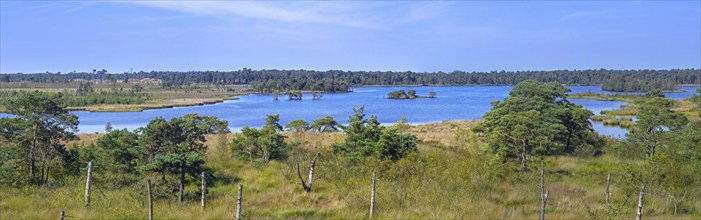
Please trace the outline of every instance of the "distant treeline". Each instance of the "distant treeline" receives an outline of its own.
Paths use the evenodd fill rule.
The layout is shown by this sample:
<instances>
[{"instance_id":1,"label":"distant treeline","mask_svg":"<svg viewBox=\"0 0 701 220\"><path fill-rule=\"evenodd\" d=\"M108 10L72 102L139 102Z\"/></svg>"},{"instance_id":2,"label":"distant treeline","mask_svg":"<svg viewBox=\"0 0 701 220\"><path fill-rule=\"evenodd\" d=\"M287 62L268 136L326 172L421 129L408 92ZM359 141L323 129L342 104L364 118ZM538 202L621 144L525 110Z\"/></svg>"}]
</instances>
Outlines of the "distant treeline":
<instances>
[{"instance_id":1,"label":"distant treeline","mask_svg":"<svg viewBox=\"0 0 701 220\"><path fill-rule=\"evenodd\" d=\"M232 85L239 84L262 85L263 90L310 90L343 91L345 86L388 85L515 85L520 82L531 79L543 82L556 82L572 85L601 85L612 79L620 79L648 81L668 80L675 84L701 84L701 69L640 70L613 70L601 69L579 70L529 71L508 71L474 72L455 71L448 73L442 72L420 73L408 71L401 72L385 71L350 71L332 70L324 71L302 70L253 70L245 68L237 71L191 71L187 72L157 71L112 74L105 70L88 73L71 73L5 74L0 76L0 82L15 82L24 81L48 83L66 82L77 79L92 80L116 80L127 82L131 79L159 79L166 83L177 85L194 84L199 83L221 85Z\"/></svg>"},{"instance_id":2,"label":"distant treeline","mask_svg":"<svg viewBox=\"0 0 701 220\"><path fill-rule=\"evenodd\" d=\"M648 92L654 90L671 91L675 90L675 85L675 81L671 79L642 80L636 79L615 79L608 81L604 82L602 86L602 90L606 91L627 92Z\"/></svg>"}]
</instances>

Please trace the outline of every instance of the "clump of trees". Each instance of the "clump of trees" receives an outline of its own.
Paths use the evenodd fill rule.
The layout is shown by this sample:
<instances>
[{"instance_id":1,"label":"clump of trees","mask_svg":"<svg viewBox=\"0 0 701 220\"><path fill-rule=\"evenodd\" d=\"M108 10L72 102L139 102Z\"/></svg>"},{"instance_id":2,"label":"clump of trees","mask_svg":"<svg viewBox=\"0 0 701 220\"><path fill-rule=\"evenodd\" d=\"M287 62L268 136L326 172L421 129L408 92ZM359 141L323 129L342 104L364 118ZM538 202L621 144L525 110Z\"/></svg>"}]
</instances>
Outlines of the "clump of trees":
<instances>
[{"instance_id":1,"label":"clump of trees","mask_svg":"<svg viewBox=\"0 0 701 220\"><path fill-rule=\"evenodd\" d=\"M269 162L272 159L280 159L284 158L288 145L284 142L285 136L279 133L282 129L282 125L278 124L279 120L279 115L267 115L266 124L260 129L252 128L247 126L243 128L241 133L236 135L236 136L231 144L232 151L241 159L252 161L261 161L265 163Z\"/></svg>"},{"instance_id":2,"label":"clump of trees","mask_svg":"<svg viewBox=\"0 0 701 220\"><path fill-rule=\"evenodd\" d=\"M332 145L332 150L336 153L342 154L351 160L356 161L362 158L370 156L374 156L380 159L387 159L395 161L409 154L416 152L417 148L416 145L417 137L410 134L402 134L393 128L388 128L381 126L374 115L369 118L365 118L364 106L354 110L354 115L349 116L348 125L343 127L346 134L344 142Z\"/></svg>"},{"instance_id":3,"label":"clump of trees","mask_svg":"<svg viewBox=\"0 0 701 220\"><path fill-rule=\"evenodd\" d=\"M652 95L648 95L648 98L639 102L639 111L635 116L639 119L635 123L634 129L629 133L627 141L634 144L644 145L645 150L648 157L653 157L660 145L664 145L664 136L670 132L682 129L688 122L688 119L682 114L671 110L674 103L673 101L665 98Z\"/></svg>"},{"instance_id":4,"label":"clump of trees","mask_svg":"<svg viewBox=\"0 0 701 220\"><path fill-rule=\"evenodd\" d=\"M61 102L62 94L51 94L35 91L21 93L14 98L5 100L3 104L9 113L16 116L12 118L0 118L0 145L3 145L0 163L3 176L0 181L8 181L15 186L24 183L43 185L48 181L50 175L60 175L61 166L68 160L68 154L64 145L65 141L73 140L77 131L78 119L76 115L69 113Z\"/></svg>"},{"instance_id":5,"label":"clump of trees","mask_svg":"<svg viewBox=\"0 0 701 220\"><path fill-rule=\"evenodd\" d=\"M79 85L79 86L76 90L76 94L81 95L83 95L94 92L94 90L89 82L85 82L85 83L80 82Z\"/></svg>"},{"instance_id":6,"label":"clump of trees","mask_svg":"<svg viewBox=\"0 0 701 220\"><path fill-rule=\"evenodd\" d=\"M669 211L674 212L691 213L692 207L687 201L689 197L700 190L698 186L701 181L698 171L701 167L701 120L694 120L690 121L683 114L672 111L673 101L665 98L658 94L648 94L646 99L639 101L639 111L636 115L638 119L634 127L625 140L612 146L609 151L622 159L635 177L633 182L638 185L644 185L646 190L651 194L663 195L668 198L671 206ZM634 161L644 159L644 162Z\"/></svg>"},{"instance_id":7,"label":"clump of trees","mask_svg":"<svg viewBox=\"0 0 701 220\"><path fill-rule=\"evenodd\" d=\"M159 196L164 196L176 191L182 192L183 186L187 184L186 176L197 178L205 169L207 147L204 145L205 135L210 134L228 133L228 122L221 120L214 116L200 116L196 114L189 114L182 117L167 120L161 117L151 120L147 126L131 131L125 129L115 130L101 136L92 144L83 147L77 146L72 149L77 160L83 162L92 161L97 165L96 169L100 172L111 174L103 176L108 177L113 187L120 187L127 186L137 181L144 175L154 175L161 180L156 182L157 191ZM178 198L182 202L182 196Z\"/></svg>"},{"instance_id":8,"label":"clump of trees","mask_svg":"<svg viewBox=\"0 0 701 220\"><path fill-rule=\"evenodd\" d=\"M78 123L77 115L69 114L61 104L61 94L50 95L42 92L29 92L5 101L5 105L10 113L15 114L14 118L0 118L0 164L0 174L3 184L18 185L31 184L44 185L51 176L56 184L78 173L87 161L93 161L97 172L105 174L98 177L115 188L127 186L139 180L142 175L157 175L161 180L157 185L162 195L180 188L180 201L186 180L185 175L198 176L204 169L206 148L205 143L205 134L228 133L228 123L217 118L192 114L168 120L159 117L151 121L146 127L131 131L125 129L117 130L107 129L109 133L99 136L95 142L86 146L78 144L67 150L63 143L74 139Z\"/></svg>"},{"instance_id":9,"label":"clump of trees","mask_svg":"<svg viewBox=\"0 0 701 220\"><path fill-rule=\"evenodd\" d=\"M519 156L521 163L521 171L527 171L527 158L533 155L547 155L559 153L570 153L589 144L591 149L600 149L604 143L595 140L599 137L594 133L589 120L594 113L570 102L566 98L567 88L558 83L542 83L531 79L520 83L511 90L508 97L503 101L492 102L492 109L485 114L483 122L474 131L484 132L490 147L500 159Z\"/></svg>"},{"instance_id":10,"label":"clump of trees","mask_svg":"<svg viewBox=\"0 0 701 220\"><path fill-rule=\"evenodd\" d=\"M436 97L436 93L434 91L430 91L428 95L429 96L419 96L417 95L415 90L408 90L408 93L403 90L397 90L388 93L387 98L392 99L406 99L425 98L434 98Z\"/></svg>"},{"instance_id":11,"label":"clump of trees","mask_svg":"<svg viewBox=\"0 0 701 220\"><path fill-rule=\"evenodd\" d=\"M288 95L288 100L302 100L303 94L301 91L290 91L286 94Z\"/></svg>"}]
</instances>

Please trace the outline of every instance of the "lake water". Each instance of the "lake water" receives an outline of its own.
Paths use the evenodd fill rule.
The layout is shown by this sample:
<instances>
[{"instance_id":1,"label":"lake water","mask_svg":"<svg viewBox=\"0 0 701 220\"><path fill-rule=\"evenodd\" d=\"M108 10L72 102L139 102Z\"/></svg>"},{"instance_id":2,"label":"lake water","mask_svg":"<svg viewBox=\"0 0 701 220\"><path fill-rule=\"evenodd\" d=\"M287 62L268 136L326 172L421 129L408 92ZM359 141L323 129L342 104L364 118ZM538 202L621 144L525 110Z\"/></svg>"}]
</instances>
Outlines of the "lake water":
<instances>
[{"instance_id":1,"label":"lake water","mask_svg":"<svg viewBox=\"0 0 701 220\"><path fill-rule=\"evenodd\" d=\"M329 115L345 124L349 115L353 114L353 109L364 105L366 115L377 115L379 121L384 124L394 123L404 116L410 124L438 122L445 120L463 120L480 119L490 108L490 102L494 100L504 100L513 86L457 86L455 87L357 87L352 93L323 94L323 100L312 100L311 94L305 94L302 101L288 101L286 96L280 96L280 101L274 101L272 96L256 94L239 96L240 100L232 100L210 105L148 110L141 112L93 112L77 111L73 113L79 116L79 133L103 132L106 123L110 122L114 129L126 128L131 130L144 126L151 120L160 116L168 119L192 113L209 116L215 116L228 121L231 131L239 131L243 126L259 127L263 125L267 114L280 114L280 124L284 125L293 120L302 119L309 122ZM602 110L615 109L626 102L571 99L569 100L581 105L597 114ZM427 95L429 91L435 91L438 96L434 99L426 98L407 100L383 99L387 93L399 89L416 90L418 95ZM616 127L606 127L601 123L593 122L594 129L601 134L616 137L624 137L627 130ZM602 92L600 86L569 86L573 93L587 91ZM674 98L686 98L692 96L695 87L684 88L688 93L669 93L668 96ZM9 115L0 113L1 118Z\"/></svg>"}]
</instances>

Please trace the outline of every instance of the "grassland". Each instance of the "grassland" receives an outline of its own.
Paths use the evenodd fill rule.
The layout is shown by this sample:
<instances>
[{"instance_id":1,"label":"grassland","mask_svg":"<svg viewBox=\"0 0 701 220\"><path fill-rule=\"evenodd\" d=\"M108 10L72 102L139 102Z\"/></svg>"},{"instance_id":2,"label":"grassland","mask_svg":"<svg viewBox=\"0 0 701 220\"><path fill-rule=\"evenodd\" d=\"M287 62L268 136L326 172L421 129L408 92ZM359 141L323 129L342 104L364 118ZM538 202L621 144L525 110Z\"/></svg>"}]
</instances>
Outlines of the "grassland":
<instances>
[{"instance_id":1,"label":"grassland","mask_svg":"<svg viewBox=\"0 0 701 220\"><path fill-rule=\"evenodd\" d=\"M145 103L135 104L96 104L84 106L66 106L70 110L78 110L98 112L110 112L141 111L149 109L168 108L182 106L187 106L211 104L222 102L226 100L236 99L236 95L248 94L242 91L244 87L239 86L217 87L208 85L196 86L190 86L182 88L164 89L157 86L151 86L143 85L144 89L142 92L146 98ZM57 93L59 92L70 95L75 95L75 92L78 87L78 83L59 83L55 84L43 83L34 83L25 82L21 83L0 83L0 93L4 92L19 91L41 91L51 93ZM128 91L136 84L132 83L117 83L115 84L101 84L93 85L96 93L103 91L119 90ZM5 108L0 103L0 112L4 112ZM230 87L239 89L235 91L228 90Z\"/></svg>"},{"instance_id":2,"label":"grassland","mask_svg":"<svg viewBox=\"0 0 701 220\"><path fill-rule=\"evenodd\" d=\"M300 143L290 151L286 159L265 164L239 160L233 157L227 147L232 135L211 135L207 137L208 157L206 166L212 169L214 178L209 188L207 210L202 210L199 205L199 180L190 179L186 191L186 201L182 204L177 203L175 192L171 197L157 199L154 203L154 214L156 219L230 219L234 217L238 183L244 186L243 202L244 218L252 219L269 218L323 218L359 219L368 217L371 172L378 172L375 217L383 219L430 218L439 219L457 218L468 219L537 219L540 201L539 176L537 158L531 158L533 171L525 173L518 172L516 163L495 161L490 157L484 142L471 130L479 121L459 121L400 127L402 131L417 135L420 141L418 153L395 163L370 160L352 163L330 152L329 145L344 138L344 133L286 133L287 141ZM569 156L545 157L545 186L550 190L546 218L561 219L607 218L604 193L607 173L612 173L612 207L620 211L616 218L630 219L634 217L637 204L637 194L630 195L638 187L627 185L627 167L639 165L642 161L620 159L610 154L595 157L583 156L579 157ZM38 219L57 218L62 209L70 219L76 218L143 219L147 217L146 178L130 187L115 189L109 188L101 173L95 171L91 207L83 209L84 177L77 177L39 189L33 187L0 189L0 219ZM648 193L645 198L645 219L698 219L701 215L701 198L689 196L678 215L673 215L673 206L666 194ZM304 168L317 152L322 153L316 165L314 186L310 195L306 196L297 179L295 165L299 162ZM92 143L100 134L83 134L78 141L69 144Z\"/></svg>"},{"instance_id":3,"label":"grassland","mask_svg":"<svg viewBox=\"0 0 701 220\"><path fill-rule=\"evenodd\" d=\"M623 101L628 103L623 105L618 109L599 112L603 116L591 118L592 120L599 121L608 122L612 125L623 125L623 127L630 127L628 120L620 116L635 116L638 112L638 106L641 101L646 99L645 95L625 94L605 94L589 92L582 92L584 93L579 93L568 95L569 98L587 99L605 101ZM694 120L700 117L699 113L694 108L695 104L689 100L673 100L674 102L673 111L683 113L689 120Z\"/></svg>"}]
</instances>

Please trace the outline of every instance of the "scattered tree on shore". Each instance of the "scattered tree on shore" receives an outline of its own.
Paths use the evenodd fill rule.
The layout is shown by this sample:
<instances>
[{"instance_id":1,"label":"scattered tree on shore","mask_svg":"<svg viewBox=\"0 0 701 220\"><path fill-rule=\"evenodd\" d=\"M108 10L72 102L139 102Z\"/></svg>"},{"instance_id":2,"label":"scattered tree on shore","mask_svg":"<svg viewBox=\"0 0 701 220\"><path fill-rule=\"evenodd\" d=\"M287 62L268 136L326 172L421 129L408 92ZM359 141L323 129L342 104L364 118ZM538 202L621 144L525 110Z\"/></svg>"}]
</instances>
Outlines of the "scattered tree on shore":
<instances>
[{"instance_id":1,"label":"scattered tree on shore","mask_svg":"<svg viewBox=\"0 0 701 220\"><path fill-rule=\"evenodd\" d=\"M337 131L342 127L340 123L336 122L334 118L330 116L326 116L326 117L319 119L315 120L311 126L311 129L320 132L333 132Z\"/></svg>"},{"instance_id":2,"label":"scattered tree on shore","mask_svg":"<svg viewBox=\"0 0 701 220\"><path fill-rule=\"evenodd\" d=\"M528 80L520 83L512 89L507 98L503 101L494 102L491 110L485 114L483 123L476 127L476 131L484 132L487 138L487 142L498 157L504 158L518 155L520 159L522 172L527 170L527 159L531 154L546 155L566 150L573 151L575 146L583 143L583 138L589 136L584 134L593 132L589 119L592 113L578 105L569 102L566 98L566 93L570 90L558 83L543 83L532 80Z\"/></svg>"},{"instance_id":3,"label":"scattered tree on shore","mask_svg":"<svg viewBox=\"0 0 701 220\"><path fill-rule=\"evenodd\" d=\"M62 94L51 95L41 92L35 91L21 94L18 97L6 100L4 105L9 113L14 114L15 118L0 118L0 136L11 143L14 150L13 154L20 157L8 162L14 163L19 167L26 167L28 175L17 175L31 183L41 185L49 179L49 170L56 166L56 160L66 157L65 141L73 140L77 131L78 117L66 111L61 103Z\"/></svg>"},{"instance_id":4,"label":"scattered tree on shore","mask_svg":"<svg viewBox=\"0 0 701 220\"><path fill-rule=\"evenodd\" d=\"M242 159L252 161L260 158L260 161L266 163L273 159L280 159L285 157L285 151L288 145L284 142L285 136L278 132L282 130L278 123L279 116L275 115L268 115L266 119L266 125L260 129L252 128L247 126L243 128L240 134L237 134L231 144L231 148L235 155Z\"/></svg>"},{"instance_id":5,"label":"scattered tree on shore","mask_svg":"<svg viewBox=\"0 0 701 220\"><path fill-rule=\"evenodd\" d=\"M294 120L287 124L285 127L287 131L298 132L305 132L309 130L310 128L309 123L303 120Z\"/></svg>"},{"instance_id":6,"label":"scattered tree on shore","mask_svg":"<svg viewBox=\"0 0 701 220\"><path fill-rule=\"evenodd\" d=\"M354 110L355 114L349 117L349 125L344 127L344 131L346 135L344 142L335 144L331 146L334 152L345 155L351 160L358 160L365 157L371 156L375 156L381 159L387 159L395 161L417 150L416 145L417 137L410 134L399 134L396 129L381 126L373 114L369 119L365 118L364 106Z\"/></svg>"}]
</instances>

